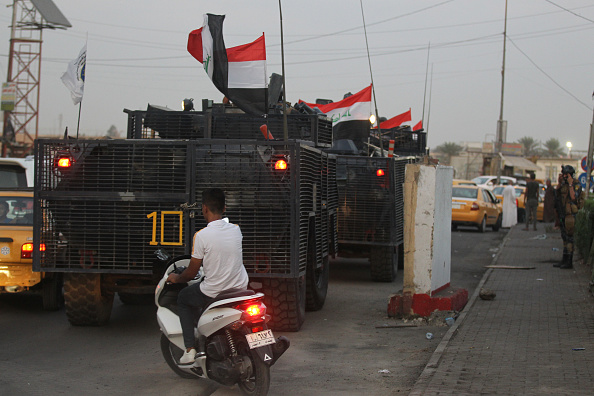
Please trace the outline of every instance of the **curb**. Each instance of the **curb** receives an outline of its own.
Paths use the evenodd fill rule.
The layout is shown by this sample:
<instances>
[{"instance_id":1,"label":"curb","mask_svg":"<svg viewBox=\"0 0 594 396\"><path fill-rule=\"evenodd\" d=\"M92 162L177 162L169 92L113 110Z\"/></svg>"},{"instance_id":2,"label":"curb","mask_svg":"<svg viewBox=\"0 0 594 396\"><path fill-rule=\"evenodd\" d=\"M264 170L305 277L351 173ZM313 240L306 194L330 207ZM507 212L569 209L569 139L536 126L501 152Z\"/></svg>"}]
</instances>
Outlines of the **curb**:
<instances>
[{"instance_id":1,"label":"curb","mask_svg":"<svg viewBox=\"0 0 594 396\"><path fill-rule=\"evenodd\" d=\"M449 342L460 325L462 325L470 309L471 309L479 294L481 289L488 279L493 271L493 268L489 268L484 274L468 302L453 325L448 330L440 342L420 375L409 393L409 396L418 396L423 394L431 379L437 370L441 359ZM513 227L509 229L503 240L498 247L498 251L492 261L491 266L496 264L505 245L509 239Z\"/></svg>"}]
</instances>

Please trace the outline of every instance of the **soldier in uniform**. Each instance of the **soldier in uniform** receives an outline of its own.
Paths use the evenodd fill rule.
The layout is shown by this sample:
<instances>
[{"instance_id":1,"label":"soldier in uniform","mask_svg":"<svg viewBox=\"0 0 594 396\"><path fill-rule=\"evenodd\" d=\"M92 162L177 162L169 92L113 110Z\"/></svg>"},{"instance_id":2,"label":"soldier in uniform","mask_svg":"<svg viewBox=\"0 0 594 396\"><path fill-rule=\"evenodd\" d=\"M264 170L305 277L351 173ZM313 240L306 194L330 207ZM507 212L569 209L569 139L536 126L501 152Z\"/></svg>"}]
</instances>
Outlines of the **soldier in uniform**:
<instances>
[{"instance_id":1,"label":"soldier in uniform","mask_svg":"<svg viewBox=\"0 0 594 396\"><path fill-rule=\"evenodd\" d=\"M555 206L558 213L560 224L561 234L563 241L563 259L561 263L553 265L565 269L573 268L574 237L575 217L577 213L584 205L585 195L579 182L574 179L575 169L569 165L562 166L562 171L559 177L559 182L555 192Z\"/></svg>"}]
</instances>

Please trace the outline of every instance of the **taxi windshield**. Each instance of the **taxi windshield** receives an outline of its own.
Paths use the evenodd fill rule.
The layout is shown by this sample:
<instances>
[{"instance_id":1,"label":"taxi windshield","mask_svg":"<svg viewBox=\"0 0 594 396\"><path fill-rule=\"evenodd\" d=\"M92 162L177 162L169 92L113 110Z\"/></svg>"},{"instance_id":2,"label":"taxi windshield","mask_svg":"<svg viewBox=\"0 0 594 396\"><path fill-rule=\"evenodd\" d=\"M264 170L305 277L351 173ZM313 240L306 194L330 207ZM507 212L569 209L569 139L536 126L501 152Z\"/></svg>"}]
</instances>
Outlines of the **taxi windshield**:
<instances>
[{"instance_id":1,"label":"taxi windshield","mask_svg":"<svg viewBox=\"0 0 594 396\"><path fill-rule=\"evenodd\" d=\"M453 187L452 190L452 197L457 198L465 198L476 199L478 194L478 189L464 188L459 188Z\"/></svg>"},{"instance_id":2,"label":"taxi windshield","mask_svg":"<svg viewBox=\"0 0 594 396\"><path fill-rule=\"evenodd\" d=\"M21 225L33 226L33 197L14 197L0 196L0 226Z\"/></svg>"}]
</instances>

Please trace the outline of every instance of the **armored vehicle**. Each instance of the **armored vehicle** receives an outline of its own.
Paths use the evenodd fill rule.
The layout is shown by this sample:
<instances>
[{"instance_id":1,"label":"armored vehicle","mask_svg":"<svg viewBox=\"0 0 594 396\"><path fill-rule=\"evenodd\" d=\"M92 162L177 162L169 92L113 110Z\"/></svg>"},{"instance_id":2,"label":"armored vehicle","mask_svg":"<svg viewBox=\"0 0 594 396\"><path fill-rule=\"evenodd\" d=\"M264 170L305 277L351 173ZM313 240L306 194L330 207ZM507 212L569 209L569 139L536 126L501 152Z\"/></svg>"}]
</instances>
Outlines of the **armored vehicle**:
<instances>
[{"instance_id":1,"label":"armored vehicle","mask_svg":"<svg viewBox=\"0 0 594 396\"><path fill-rule=\"evenodd\" d=\"M190 254L193 234L206 225L200 211L201 190L215 187L223 189L227 197L227 217L242 228L244 263L250 276L250 288L266 293L266 306L272 311L272 327L277 330L298 331L303 323L306 309L318 310L323 307L327 293L329 259L337 250L337 210L336 157L321 150L332 145L331 121L318 115L287 114L288 140L273 139L283 135L283 115L275 114L259 117L236 112L232 107L204 102L203 111L175 111L151 105L145 110L124 110L128 116L127 138L112 140L40 139L36 141L35 210L34 242L37 250L44 243L45 251L35 255L34 268L38 271L63 273L66 315L73 325L104 325L109 319L115 293L125 303L134 303L145 294L152 293L164 270L153 257L157 249L164 248L173 256Z\"/></svg>"}]
</instances>

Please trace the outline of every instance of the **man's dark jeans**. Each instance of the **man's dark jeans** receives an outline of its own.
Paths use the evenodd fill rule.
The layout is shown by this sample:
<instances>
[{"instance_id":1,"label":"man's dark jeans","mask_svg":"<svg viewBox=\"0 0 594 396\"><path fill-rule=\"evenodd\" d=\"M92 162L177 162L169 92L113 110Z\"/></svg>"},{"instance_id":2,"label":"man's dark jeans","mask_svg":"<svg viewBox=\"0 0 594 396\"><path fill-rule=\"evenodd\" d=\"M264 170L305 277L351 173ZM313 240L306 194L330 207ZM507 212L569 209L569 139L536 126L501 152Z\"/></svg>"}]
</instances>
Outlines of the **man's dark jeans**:
<instances>
[{"instance_id":1,"label":"man's dark jeans","mask_svg":"<svg viewBox=\"0 0 594 396\"><path fill-rule=\"evenodd\" d=\"M183 289L179 292L177 301L178 305L178 311L183 334L184 344L186 348L191 348L195 346L194 328L194 324L208 304L213 301L213 298L207 296L201 292L199 282Z\"/></svg>"}]
</instances>

